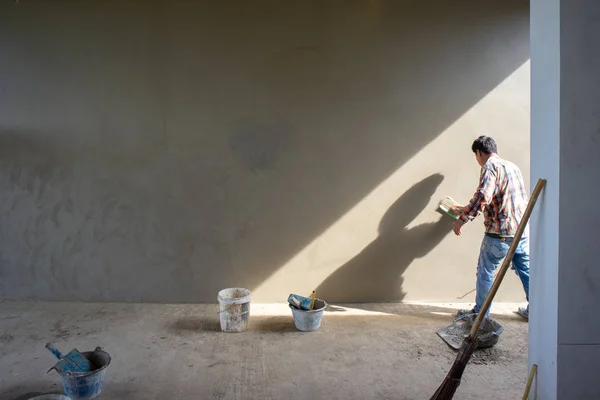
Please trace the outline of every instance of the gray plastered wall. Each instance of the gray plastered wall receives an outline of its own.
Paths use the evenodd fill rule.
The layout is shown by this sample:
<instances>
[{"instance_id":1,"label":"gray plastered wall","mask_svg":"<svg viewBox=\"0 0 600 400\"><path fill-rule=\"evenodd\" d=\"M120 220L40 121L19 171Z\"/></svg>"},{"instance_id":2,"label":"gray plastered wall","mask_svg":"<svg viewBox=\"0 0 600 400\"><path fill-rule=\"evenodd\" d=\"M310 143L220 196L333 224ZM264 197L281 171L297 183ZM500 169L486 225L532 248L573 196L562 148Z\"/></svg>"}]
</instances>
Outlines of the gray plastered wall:
<instances>
[{"instance_id":1,"label":"gray plastered wall","mask_svg":"<svg viewBox=\"0 0 600 400\"><path fill-rule=\"evenodd\" d=\"M438 200L447 195L466 203L477 185L478 169L469 146L480 133L497 137L501 154L521 166L529 184L529 13L527 1L480 2L476 1L255 2L229 2L141 1L25 1L0 3L0 298L97 301L213 302L222 287L249 287L255 301L284 301L290 292L305 294L316 288L327 301L472 301L477 257L482 231L481 220L468 225L460 239L451 234L451 221L433 211ZM497 300L524 300L519 280L510 275Z\"/></svg>"}]
</instances>

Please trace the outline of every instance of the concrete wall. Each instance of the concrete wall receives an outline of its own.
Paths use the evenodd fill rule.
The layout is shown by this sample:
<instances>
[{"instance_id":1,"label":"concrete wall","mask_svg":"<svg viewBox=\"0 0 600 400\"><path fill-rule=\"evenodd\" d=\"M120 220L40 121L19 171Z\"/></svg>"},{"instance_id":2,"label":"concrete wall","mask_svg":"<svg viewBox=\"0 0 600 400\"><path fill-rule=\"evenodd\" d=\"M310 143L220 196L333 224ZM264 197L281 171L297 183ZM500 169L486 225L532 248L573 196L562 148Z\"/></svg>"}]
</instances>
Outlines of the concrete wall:
<instances>
[{"instance_id":1,"label":"concrete wall","mask_svg":"<svg viewBox=\"0 0 600 400\"><path fill-rule=\"evenodd\" d=\"M450 234L451 221L432 211L438 200L447 194L466 203L477 184L478 168L469 147L473 139L484 132L497 138L502 155L518 163L529 177L529 13L527 1L371 1L338 2L228 1L217 2L137 1L41 1L1 2L0 13L0 297L66 300L186 302L215 301L218 289L237 285L252 289L256 301L284 301L290 292L308 293L315 288L329 301L472 300L478 249L482 231L481 220L467 227L462 238ZM510 273L498 300L524 300L518 279Z\"/></svg>"}]
</instances>

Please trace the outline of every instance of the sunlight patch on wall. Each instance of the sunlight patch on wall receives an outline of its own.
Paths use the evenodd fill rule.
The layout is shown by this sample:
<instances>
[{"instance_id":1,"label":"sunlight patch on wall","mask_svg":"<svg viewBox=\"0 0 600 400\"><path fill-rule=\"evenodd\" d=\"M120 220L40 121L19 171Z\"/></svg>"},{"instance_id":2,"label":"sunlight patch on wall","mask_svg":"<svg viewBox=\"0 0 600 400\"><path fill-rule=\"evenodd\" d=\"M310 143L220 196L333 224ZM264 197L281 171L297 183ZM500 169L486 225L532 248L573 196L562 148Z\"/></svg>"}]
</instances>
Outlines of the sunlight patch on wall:
<instances>
[{"instance_id":1,"label":"sunlight patch on wall","mask_svg":"<svg viewBox=\"0 0 600 400\"><path fill-rule=\"evenodd\" d=\"M377 245L377 251L390 251L392 260L396 251L406 265L390 266L397 269L398 284L402 290L401 300L435 301L442 299L455 299L473 289L477 254L482 231L480 220L465 227L463 236L457 239L446 226L440 228L433 224L452 224L449 218L440 216L435 210L438 201L448 194L463 204L469 200L477 184L479 170L470 148L473 139L482 134L487 134L497 139L500 155L520 165L529 185L529 61L527 61L415 155L374 189L358 203L260 285L253 289L253 298L260 301L261 297L279 297L284 302L289 293L282 290L294 282L294 293L307 295L330 276L370 246ZM504 287L498 295L499 300L520 301L518 282L514 281ZM429 245L427 236L419 237L430 229L443 236L438 241ZM383 235L388 235L390 242L380 246ZM423 119L437 110L423 110ZM397 248L392 244L397 237ZM452 96L448 93L448 101L452 101Z\"/></svg>"}]
</instances>

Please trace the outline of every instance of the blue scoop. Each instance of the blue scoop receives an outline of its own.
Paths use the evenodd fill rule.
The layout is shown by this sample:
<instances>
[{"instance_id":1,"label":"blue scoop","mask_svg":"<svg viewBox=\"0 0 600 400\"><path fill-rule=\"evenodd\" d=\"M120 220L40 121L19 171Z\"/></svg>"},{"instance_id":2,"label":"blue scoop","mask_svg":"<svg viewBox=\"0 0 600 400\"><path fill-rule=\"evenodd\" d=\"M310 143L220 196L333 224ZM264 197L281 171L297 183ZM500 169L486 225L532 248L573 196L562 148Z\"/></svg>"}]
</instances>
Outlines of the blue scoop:
<instances>
[{"instance_id":1,"label":"blue scoop","mask_svg":"<svg viewBox=\"0 0 600 400\"><path fill-rule=\"evenodd\" d=\"M299 309L306 310L311 310L311 298L306 297L294 294L290 294L288 298L288 303L295 307Z\"/></svg>"},{"instance_id":2,"label":"blue scoop","mask_svg":"<svg viewBox=\"0 0 600 400\"><path fill-rule=\"evenodd\" d=\"M92 362L84 356L76 349L72 349L68 354L64 355L51 344L47 343L45 347L60 360L50 369L56 369L60 374L79 373L83 373L92 371L96 369Z\"/></svg>"}]
</instances>

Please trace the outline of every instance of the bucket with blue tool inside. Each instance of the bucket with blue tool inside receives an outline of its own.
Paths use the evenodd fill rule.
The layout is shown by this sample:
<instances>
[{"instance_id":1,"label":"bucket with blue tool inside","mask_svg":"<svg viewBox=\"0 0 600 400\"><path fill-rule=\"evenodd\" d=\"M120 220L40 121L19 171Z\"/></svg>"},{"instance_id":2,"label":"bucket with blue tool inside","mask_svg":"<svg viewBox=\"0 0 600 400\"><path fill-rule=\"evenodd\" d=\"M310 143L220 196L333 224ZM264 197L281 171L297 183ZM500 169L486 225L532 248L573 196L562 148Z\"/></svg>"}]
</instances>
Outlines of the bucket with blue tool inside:
<instances>
[{"instance_id":1,"label":"bucket with blue tool inside","mask_svg":"<svg viewBox=\"0 0 600 400\"><path fill-rule=\"evenodd\" d=\"M324 300L316 298L314 291L313 294L310 298L292 294L289 295L288 300L289 306L292 312L295 327L300 331L307 332L316 331L321 325L324 311L328 304Z\"/></svg>"},{"instance_id":2,"label":"bucket with blue tool inside","mask_svg":"<svg viewBox=\"0 0 600 400\"><path fill-rule=\"evenodd\" d=\"M94 351L80 352L74 349L64 356L49 344L46 347L60 360L52 369L56 370L60 376L65 393L70 399L77 400L84 400L93 399L99 396L102 390L107 369L111 361L110 355L98 346Z\"/></svg>"}]
</instances>

